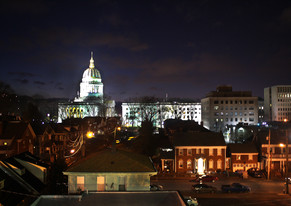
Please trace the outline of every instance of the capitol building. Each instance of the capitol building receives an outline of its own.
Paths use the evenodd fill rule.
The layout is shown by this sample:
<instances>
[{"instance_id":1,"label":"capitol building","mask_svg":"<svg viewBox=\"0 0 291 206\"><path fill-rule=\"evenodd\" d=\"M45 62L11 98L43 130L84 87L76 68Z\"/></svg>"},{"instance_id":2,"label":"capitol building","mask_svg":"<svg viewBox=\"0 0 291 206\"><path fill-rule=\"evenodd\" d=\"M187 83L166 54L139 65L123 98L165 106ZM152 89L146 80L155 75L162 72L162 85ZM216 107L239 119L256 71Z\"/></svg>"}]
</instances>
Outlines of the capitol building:
<instances>
[{"instance_id":1,"label":"capitol building","mask_svg":"<svg viewBox=\"0 0 291 206\"><path fill-rule=\"evenodd\" d=\"M73 101L66 103L58 103L58 122L60 123L64 120L68 118L79 118L99 116L102 117L111 117L115 115L115 100L110 100L104 101L103 91L104 87L99 70L94 65L93 53L91 53L91 57L89 67L83 73L82 80L80 84L80 90L77 96Z\"/></svg>"}]
</instances>

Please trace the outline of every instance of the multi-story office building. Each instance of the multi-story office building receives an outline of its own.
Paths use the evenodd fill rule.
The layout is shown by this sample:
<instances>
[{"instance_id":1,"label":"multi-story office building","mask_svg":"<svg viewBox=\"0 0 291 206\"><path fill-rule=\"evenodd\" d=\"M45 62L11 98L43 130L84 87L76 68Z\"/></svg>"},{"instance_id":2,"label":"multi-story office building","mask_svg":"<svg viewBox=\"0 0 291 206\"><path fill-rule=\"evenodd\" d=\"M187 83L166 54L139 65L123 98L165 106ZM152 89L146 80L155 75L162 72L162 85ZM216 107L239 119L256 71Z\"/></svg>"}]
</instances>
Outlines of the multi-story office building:
<instances>
[{"instance_id":1,"label":"multi-story office building","mask_svg":"<svg viewBox=\"0 0 291 206\"><path fill-rule=\"evenodd\" d=\"M264 120L264 99L263 99L259 97L258 100L258 123L262 123Z\"/></svg>"},{"instance_id":2,"label":"multi-story office building","mask_svg":"<svg viewBox=\"0 0 291 206\"><path fill-rule=\"evenodd\" d=\"M152 121L155 127L164 128L164 121L167 119L171 119L194 120L200 124L201 120L201 103L189 103L167 102L157 102L155 103L122 103L122 125L129 127L137 127L141 126L142 121L146 119Z\"/></svg>"},{"instance_id":3,"label":"multi-story office building","mask_svg":"<svg viewBox=\"0 0 291 206\"><path fill-rule=\"evenodd\" d=\"M201 100L202 117L203 125L209 130L218 132L220 131L224 132L225 137L229 131L228 130L239 123L253 125L258 123L258 97L254 97L250 91L232 91L232 86L219 86L216 91L213 91L206 95L206 97Z\"/></svg>"},{"instance_id":4,"label":"multi-story office building","mask_svg":"<svg viewBox=\"0 0 291 206\"><path fill-rule=\"evenodd\" d=\"M265 120L268 121L278 121L291 120L291 85L277 85L275 86L269 87L264 89L264 104Z\"/></svg>"}]
</instances>

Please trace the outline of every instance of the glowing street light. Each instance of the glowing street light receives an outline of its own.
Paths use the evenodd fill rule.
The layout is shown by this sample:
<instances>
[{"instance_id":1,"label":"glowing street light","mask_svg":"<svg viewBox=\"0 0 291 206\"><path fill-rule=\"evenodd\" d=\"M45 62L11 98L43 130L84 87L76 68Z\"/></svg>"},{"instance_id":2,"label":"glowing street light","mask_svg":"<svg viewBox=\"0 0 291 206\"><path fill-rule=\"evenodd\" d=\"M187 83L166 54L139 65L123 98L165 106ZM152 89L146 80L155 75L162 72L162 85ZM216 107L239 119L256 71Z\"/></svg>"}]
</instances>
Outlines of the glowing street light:
<instances>
[{"instance_id":1,"label":"glowing street light","mask_svg":"<svg viewBox=\"0 0 291 206\"><path fill-rule=\"evenodd\" d=\"M94 133L90 131L89 132L88 131L86 135L88 139L93 138L94 137Z\"/></svg>"},{"instance_id":2,"label":"glowing street light","mask_svg":"<svg viewBox=\"0 0 291 206\"><path fill-rule=\"evenodd\" d=\"M280 147L284 147L285 145L282 143L279 144Z\"/></svg>"},{"instance_id":3,"label":"glowing street light","mask_svg":"<svg viewBox=\"0 0 291 206\"><path fill-rule=\"evenodd\" d=\"M75 151L75 149L71 149L70 152L72 155Z\"/></svg>"}]
</instances>

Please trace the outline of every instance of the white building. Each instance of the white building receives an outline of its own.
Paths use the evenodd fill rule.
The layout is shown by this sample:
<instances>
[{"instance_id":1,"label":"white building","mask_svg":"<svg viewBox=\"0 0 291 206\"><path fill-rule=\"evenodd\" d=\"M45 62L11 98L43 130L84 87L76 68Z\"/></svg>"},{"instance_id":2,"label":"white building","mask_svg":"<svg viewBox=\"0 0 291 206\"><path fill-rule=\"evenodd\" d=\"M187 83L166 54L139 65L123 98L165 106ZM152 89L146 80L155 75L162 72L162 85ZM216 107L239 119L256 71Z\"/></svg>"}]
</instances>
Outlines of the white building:
<instances>
[{"instance_id":1,"label":"white building","mask_svg":"<svg viewBox=\"0 0 291 206\"><path fill-rule=\"evenodd\" d=\"M291 120L291 85L275 85L277 86L267 87L269 88L264 88L264 108L265 120L268 121L284 121L284 119L289 120Z\"/></svg>"},{"instance_id":2,"label":"white building","mask_svg":"<svg viewBox=\"0 0 291 206\"><path fill-rule=\"evenodd\" d=\"M164 121L167 119L172 119L193 120L201 124L201 103L189 103L167 102L157 102L155 103L122 103L122 122L123 126L132 127L137 127L141 126L142 121L146 119L153 121L154 126L160 128L164 128Z\"/></svg>"},{"instance_id":3,"label":"white building","mask_svg":"<svg viewBox=\"0 0 291 206\"><path fill-rule=\"evenodd\" d=\"M253 97L251 91L232 91L232 86L219 86L216 91L213 91L206 95L206 97L201 100L202 114L202 119L204 127L212 131L220 132L219 131L224 132L224 135L227 136L228 131L231 127L241 123L250 125L254 125L258 123L258 97Z\"/></svg>"},{"instance_id":4,"label":"white building","mask_svg":"<svg viewBox=\"0 0 291 206\"><path fill-rule=\"evenodd\" d=\"M95 67L93 57L93 53L91 53L90 66L84 72L82 77L82 81L80 84L80 94L76 97L74 101L66 103L58 103L58 120L59 124L63 120L69 118L79 118L99 116L107 117L111 117L115 115L115 101L113 100L108 101L104 102L103 97L103 85L101 77L99 70Z\"/></svg>"}]
</instances>

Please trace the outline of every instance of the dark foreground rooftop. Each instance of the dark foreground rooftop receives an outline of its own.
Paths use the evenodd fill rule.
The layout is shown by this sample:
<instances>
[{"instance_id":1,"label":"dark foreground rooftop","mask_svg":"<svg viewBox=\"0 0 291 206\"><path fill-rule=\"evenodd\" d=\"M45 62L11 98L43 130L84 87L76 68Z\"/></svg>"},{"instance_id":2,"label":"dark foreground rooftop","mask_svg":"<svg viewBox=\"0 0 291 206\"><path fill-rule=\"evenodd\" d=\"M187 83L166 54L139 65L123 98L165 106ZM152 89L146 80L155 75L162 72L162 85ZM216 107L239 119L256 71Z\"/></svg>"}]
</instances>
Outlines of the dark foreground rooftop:
<instances>
[{"instance_id":1,"label":"dark foreground rooftop","mask_svg":"<svg viewBox=\"0 0 291 206\"><path fill-rule=\"evenodd\" d=\"M31 206L57 206L55 205L61 206L68 205L73 206L71 205L78 206L91 206L95 205L110 206L129 206L127 205L134 206L149 206L147 205L154 206L162 205L175 206L186 206L182 199L181 195L176 191L157 191L153 192L104 192L92 193L80 195L70 195L50 196L52 195L46 196L40 196Z\"/></svg>"}]
</instances>

